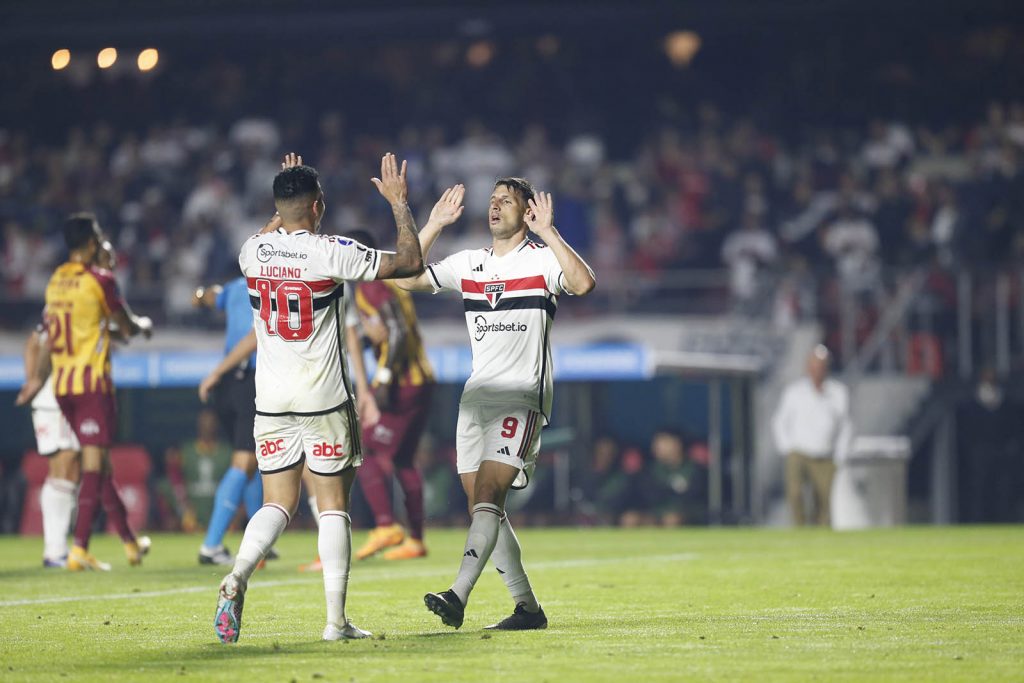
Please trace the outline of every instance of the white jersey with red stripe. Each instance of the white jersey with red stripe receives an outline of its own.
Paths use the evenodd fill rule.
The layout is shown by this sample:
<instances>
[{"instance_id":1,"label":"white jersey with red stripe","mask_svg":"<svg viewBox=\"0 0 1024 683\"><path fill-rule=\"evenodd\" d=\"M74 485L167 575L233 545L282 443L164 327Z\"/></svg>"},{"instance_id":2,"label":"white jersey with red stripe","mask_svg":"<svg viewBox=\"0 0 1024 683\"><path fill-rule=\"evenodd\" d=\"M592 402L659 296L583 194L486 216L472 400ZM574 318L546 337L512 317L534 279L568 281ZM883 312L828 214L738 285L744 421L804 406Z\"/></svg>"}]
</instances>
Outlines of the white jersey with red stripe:
<instances>
[{"instance_id":1,"label":"white jersey with red stripe","mask_svg":"<svg viewBox=\"0 0 1024 683\"><path fill-rule=\"evenodd\" d=\"M558 295L564 292L562 269L552 251L543 244L525 240L505 256L494 256L492 248L459 252L429 266L427 271L435 292L451 290L461 292L472 349L472 373L464 388L462 404L501 404L509 406L522 406L541 413L546 425L551 413L553 387L550 332L557 308Z\"/></svg>"},{"instance_id":2,"label":"white jersey with red stripe","mask_svg":"<svg viewBox=\"0 0 1024 683\"><path fill-rule=\"evenodd\" d=\"M256 409L260 415L315 415L334 411L350 399L352 394L347 375L344 338L344 280L374 280L379 269L381 252L344 237L299 231L291 233L279 229L271 233L253 236L242 247L238 262L247 280L258 344L256 368Z\"/></svg>"}]
</instances>

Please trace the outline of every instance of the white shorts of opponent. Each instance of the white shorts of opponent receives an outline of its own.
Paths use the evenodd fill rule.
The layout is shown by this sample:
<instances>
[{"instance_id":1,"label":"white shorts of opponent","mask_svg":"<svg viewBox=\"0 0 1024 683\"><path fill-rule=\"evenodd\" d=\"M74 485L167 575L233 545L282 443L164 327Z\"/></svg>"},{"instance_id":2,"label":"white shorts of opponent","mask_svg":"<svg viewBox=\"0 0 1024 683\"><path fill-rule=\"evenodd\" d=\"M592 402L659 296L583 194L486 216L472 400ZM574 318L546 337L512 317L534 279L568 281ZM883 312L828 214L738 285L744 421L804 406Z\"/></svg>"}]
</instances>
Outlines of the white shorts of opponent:
<instances>
[{"instance_id":1,"label":"white shorts of opponent","mask_svg":"<svg viewBox=\"0 0 1024 683\"><path fill-rule=\"evenodd\" d=\"M458 474L476 472L484 460L497 461L521 469L511 488L519 490L527 486L534 470L540 447L540 434L544 419L542 415L525 407L510 407L493 404L461 404L458 417L456 443Z\"/></svg>"},{"instance_id":2,"label":"white shorts of opponent","mask_svg":"<svg viewBox=\"0 0 1024 683\"><path fill-rule=\"evenodd\" d=\"M288 415L278 416L255 415L254 433L258 466L262 473L268 474L286 470L305 460L307 467L314 473L326 475L337 474L351 467L359 466L362 462L359 425L352 402L349 401L334 412L313 416Z\"/></svg>"},{"instance_id":3,"label":"white shorts of opponent","mask_svg":"<svg viewBox=\"0 0 1024 683\"><path fill-rule=\"evenodd\" d=\"M32 413L32 418L37 446L37 453L48 457L62 450L80 451L80 444L71 427L58 406L50 408L33 408Z\"/></svg>"}]
</instances>

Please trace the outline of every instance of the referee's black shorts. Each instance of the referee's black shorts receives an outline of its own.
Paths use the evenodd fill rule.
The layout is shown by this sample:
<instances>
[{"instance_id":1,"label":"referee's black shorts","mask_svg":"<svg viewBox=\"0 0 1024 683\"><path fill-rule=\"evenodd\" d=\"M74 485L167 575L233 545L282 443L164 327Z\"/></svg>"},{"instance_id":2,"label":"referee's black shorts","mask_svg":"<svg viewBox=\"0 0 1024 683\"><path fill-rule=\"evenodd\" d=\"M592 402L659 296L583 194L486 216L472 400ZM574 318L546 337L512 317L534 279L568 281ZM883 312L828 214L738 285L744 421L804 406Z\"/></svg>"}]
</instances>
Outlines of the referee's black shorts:
<instances>
[{"instance_id":1,"label":"referee's black shorts","mask_svg":"<svg viewBox=\"0 0 1024 683\"><path fill-rule=\"evenodd\" d=\"M214 407L221 424L231 444L233 450L255 452L254 426L255 412L255 372L253 368L236 370L224 376L214 389Z\"/></svg>"}]
</instances>

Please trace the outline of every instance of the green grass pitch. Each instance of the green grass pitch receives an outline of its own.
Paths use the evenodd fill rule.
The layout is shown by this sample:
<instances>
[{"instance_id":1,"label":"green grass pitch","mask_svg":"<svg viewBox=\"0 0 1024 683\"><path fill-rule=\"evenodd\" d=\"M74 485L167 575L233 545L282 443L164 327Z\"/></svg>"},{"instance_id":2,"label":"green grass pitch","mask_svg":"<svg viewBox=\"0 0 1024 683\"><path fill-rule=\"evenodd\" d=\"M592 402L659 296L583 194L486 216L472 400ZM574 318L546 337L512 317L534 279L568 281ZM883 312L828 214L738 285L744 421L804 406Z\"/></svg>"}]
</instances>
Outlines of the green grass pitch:
<instances>
[{"instance_id":1,"label":"green grass pitch","mask_svg":"<svg viewBox=\"0 0 1024 683\"><path fill-rule=\"evenodd\" d=\"M497 574L488 568L478 584L459 632L443 626L421 603L424 592L448 588L459 561L465 532L439 529L428 534L430 558L398 563L376 559L353 563L347 612L356 624L375 633L373 640L344 643L319 641L325 612L319 576L298 574L294 566L311 558L316 542L312 532L286 533L277 546L283 557L251 580L240 643L228 647L217 642L212 627L220 570L196 565L197 536L158 536L144 567L129 569L116 539L104 536L94 540L94 552L116 565L110 574L75 574L39 568L40 539L0 539L0 679L4 681L400 681L578 681L735 680L854 681L901 680L1024 681L1024 527L914 528L842 534L823 531L734 529L668 530L521 529L526 566L551 623L548 631L492 634L481 628L511 612L510 600Z\"/></svg>"}]
</instances>

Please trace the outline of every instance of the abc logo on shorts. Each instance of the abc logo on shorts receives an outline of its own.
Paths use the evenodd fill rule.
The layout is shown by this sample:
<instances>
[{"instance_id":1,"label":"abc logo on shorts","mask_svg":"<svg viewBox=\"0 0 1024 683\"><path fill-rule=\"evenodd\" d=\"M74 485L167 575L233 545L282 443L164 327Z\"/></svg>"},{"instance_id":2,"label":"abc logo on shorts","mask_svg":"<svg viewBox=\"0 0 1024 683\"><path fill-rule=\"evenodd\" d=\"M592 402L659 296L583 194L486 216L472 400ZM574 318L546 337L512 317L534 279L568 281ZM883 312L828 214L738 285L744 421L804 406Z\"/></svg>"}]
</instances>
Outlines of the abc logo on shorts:
<instances>
[{"instance_id":1,"label":"abc logo on shorts","mask_svg":"<svg viewBox=\"0 0 1024 683\"><path fill-rule=\"evenodd\" d=\"M312 453L313 457L322 457L326 458L335 457L342 457L344 454L344 450L342 444L335 444L322 443L314 445Z\"/></svg>"},{"instance_id":2,"label":"abc logo on shorts","mask_svg":"<svg viewBox=\"0 0 1024 683\"><path fill-rule=\"evenodd\" d=\"M285 449L283 443L285 439L276 439L278 440L265 441L260 444L260 455L264 457L276 454Z\"/></svg>"}]
</instances>

